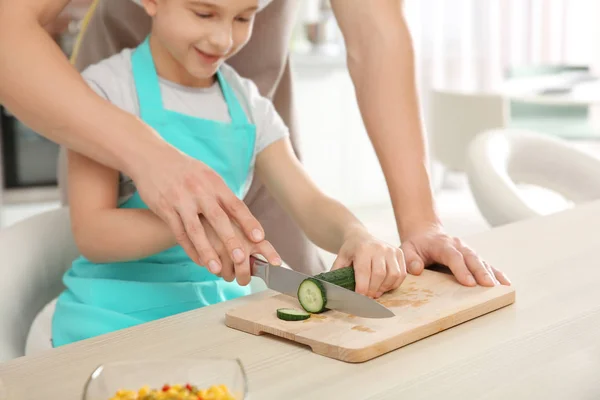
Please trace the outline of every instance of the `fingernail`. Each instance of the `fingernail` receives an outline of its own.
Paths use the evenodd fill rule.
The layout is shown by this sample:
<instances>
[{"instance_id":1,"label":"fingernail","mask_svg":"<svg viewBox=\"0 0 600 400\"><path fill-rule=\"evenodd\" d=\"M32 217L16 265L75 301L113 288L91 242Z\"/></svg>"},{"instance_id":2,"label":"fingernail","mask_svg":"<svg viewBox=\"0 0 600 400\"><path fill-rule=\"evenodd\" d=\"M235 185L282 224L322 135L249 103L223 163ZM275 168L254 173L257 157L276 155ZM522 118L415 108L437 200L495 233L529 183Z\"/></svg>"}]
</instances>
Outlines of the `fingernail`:
<instances>
[{"instance_id":1,"label":"fingernail","mask_svg":"<svg viewBox=\"0 0 600 400\"><path fill-rule=\"evenodd\" d=\"M244 256L244 254L242 250L238 248L235 248L232 253L233 257L236 262L240 262L243 260Z\"/></svg>"},{"instance_id":2,"label":"fingernail","mask_svg":"<svg viewBox=\"0 0 600 400\"><path fill-rule=\"evenodd\" d=\"M383 294L382 292L377 292L376 295L377 298L381 297Z\"/></svg>"},{"instance_id":3,"label":"fingernail","mask_svg":"<svg viewBox=\"0 0 600 400\"><path fill-rule=\"evenodd\" d=\"M488 284L496 285L496 281L493 279L488 275L486 275L484 279Z\"/></svg>"},{"instance_id":4,"label":"fingernail","mask_svg":"<svg viewBox=\"0 0 600 400\"><path fill-rule=\"evenodd\" d=\"M208 267L211 272L214 273L218 272L219 268L219 264L214 260L210 260L208 264Z\"/></svg>"},{"instance_id":5,"label":"fingernail","mask_svg":"<svg viewBox=\"0 0 600 400\"><path fill-rule=\"evenodd\" d=\"M253 238L258 241L262 240L264 238L263 233L263 232L258 229L254 229L252 232Z\"/></svg>"},{"instance_id":6,"label":"fingernail","mask_svg":"<svg viewBox=\"0 0 600 400\"><path fill-rule=\"evenodd\" d=\"M274 265L281 265L282 263L282 262L281 258L278 257L274 259L273 262Z\"/></svg>"},{"instance_id":7,"label":"fingernail","mask_svg":"<svg viewBox=\"0 0 600 400\"><path fill-rule=\"evenodd\" d=\"M468 275L466 279L468 284L471 285L475 285L476 283L476 282L473 276L472 275Z\"/></svg>"}]
</instances>

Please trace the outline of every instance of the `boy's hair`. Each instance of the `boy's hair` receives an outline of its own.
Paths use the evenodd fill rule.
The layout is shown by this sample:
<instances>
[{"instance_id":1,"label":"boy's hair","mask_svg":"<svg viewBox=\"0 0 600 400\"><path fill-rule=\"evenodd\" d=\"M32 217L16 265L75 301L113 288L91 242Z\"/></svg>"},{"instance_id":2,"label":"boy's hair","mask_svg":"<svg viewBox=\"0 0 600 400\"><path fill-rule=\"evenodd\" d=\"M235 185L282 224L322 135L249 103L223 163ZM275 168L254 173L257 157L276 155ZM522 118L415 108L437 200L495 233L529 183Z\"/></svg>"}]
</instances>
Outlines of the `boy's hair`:
<instances>
[{"instance_id":1,"label":"boy's hair","mask_svg":"<svg viewBox=\"0 0 600 400\"><path fill-rule=\"evenodd\" d=\"M266 7L272 0L258 0L259 6L259 11ZM143 4L142 3L142 0L122 0L125 1L132 1L139 5Z\"/></svg>"}]
</instances>

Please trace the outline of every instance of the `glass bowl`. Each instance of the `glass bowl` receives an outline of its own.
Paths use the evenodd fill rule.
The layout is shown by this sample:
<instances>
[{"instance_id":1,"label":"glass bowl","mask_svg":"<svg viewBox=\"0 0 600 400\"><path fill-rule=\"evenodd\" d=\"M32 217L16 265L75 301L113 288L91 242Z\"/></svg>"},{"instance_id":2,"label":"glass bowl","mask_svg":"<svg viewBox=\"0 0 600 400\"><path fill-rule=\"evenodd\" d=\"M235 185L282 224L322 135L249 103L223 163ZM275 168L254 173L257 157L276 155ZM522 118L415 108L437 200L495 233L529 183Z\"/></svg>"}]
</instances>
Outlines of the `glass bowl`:
<instances>
[{"instance_id":1,"label":"glass bowl","mask_svg":"<svg viewBox=\"0 0 600 400\"><path fill-rule=\"evenodd\" d=\"M137 391L145 386L154 389L161 390L165 384L171 386L178 384L183 386L189 384L200 389L208 389L214 385L225 385L235 400L247 399L247 380L245 371L241 362L237 359L204 358L194 359L189 358L179 359L178 358L162 360L155 359L112 362L101 365L94 370L84 387L83 400L111 400L119 390L128 390Z\"/></svg>"}]
</instances>

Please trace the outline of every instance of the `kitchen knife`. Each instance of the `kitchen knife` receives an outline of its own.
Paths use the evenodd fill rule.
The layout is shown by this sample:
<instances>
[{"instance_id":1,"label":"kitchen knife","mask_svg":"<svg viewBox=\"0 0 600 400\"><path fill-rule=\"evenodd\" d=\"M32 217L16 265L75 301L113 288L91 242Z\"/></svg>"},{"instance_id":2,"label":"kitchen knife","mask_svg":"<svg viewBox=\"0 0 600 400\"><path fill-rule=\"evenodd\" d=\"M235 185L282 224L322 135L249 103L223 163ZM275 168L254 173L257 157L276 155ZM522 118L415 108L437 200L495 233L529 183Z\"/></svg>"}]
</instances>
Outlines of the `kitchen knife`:
<instances>
[{"instance_id":1,"label":"kitchen knife","mask_svg":"<svg viewBox=\"0 0 600 400\"><path fill-rule=\"evenodd\" d=\"M369 318L387 318L396 316L393 312L373 299L355 292L316 278L292 270L285 267L272 265L262 260L252 257L252 275L261 278L270 289L297 298L297 294L300 283L308 278L317 279L325 288L327 299L326 308L332 309L360 317Z\"/></svg>"}]
</instances>

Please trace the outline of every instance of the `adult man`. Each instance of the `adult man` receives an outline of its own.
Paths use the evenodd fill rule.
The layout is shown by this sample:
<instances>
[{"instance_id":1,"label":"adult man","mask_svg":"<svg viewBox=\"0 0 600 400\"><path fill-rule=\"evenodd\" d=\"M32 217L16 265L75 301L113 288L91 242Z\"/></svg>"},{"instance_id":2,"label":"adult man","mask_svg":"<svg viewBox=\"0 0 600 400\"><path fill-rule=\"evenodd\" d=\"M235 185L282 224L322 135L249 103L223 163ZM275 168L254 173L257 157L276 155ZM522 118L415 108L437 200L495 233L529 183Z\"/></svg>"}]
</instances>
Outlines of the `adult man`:
<instances>
[{"instance_id":1,"label":"adult man","mask_svg":"<svg viewBox=\"0 0 600 400\"><path fill-rule=\"evenodd\" d=\"M56 17L69 0L0 0L0 100L19 118L34 129L49 138L125 173L132 178L146 203L167 222L189 255L205 265L218 258L207 240L196 214L202 213L219 234L236 263L247 262L247 256L237 258L233 254L239 245L231 226L232 221L238 222L250 239L257 240L264 238L263 225L269 239L287 262L296 269L316 273L316 254L286 215L258 184L245 200L262 224L250 214L244 204L233 196L218 177L201 162L191 159L169 147L145 124L102 100L89 89L42 29L42 25ZM449 266L459 281L466 285L497 283L496 277L502 274L478 258L476 254L458 240L445 234L435 212L426 166L426 160L415 86L411 40L403 17L401 0L330 0L344 37L348 54L348 64L363 119L385 174L394 207L397 224L409 272L419 274L430 263L439 262ZM291 0L267 1L268 5L257 17L255 31L251 43L230 62L241 74L254 80L263 94L271 95L280 114L293 130L291 90L287 49L296 2ZM79 47L76 64L79 69L115 52L124 46L135 46L147 32L148 26L136 5L127 0L100 0Z\"/></svg>"}]
</instances>

